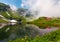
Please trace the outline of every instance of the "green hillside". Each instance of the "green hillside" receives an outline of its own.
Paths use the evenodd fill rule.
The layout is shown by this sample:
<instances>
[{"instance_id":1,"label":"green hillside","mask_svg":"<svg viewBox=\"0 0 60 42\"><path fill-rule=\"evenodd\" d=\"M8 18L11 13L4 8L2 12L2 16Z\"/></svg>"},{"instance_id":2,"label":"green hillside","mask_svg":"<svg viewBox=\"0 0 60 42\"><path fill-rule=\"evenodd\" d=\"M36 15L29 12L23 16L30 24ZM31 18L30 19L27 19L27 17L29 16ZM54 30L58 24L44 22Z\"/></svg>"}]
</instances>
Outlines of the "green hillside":
<instances>
[{"instance_id":1,"label":"green hillside","mask_svg":"<svg viewBox=\"0 0 60 42\"><path fill-rule=\"evenodd\" d=\"M14 19L18 20L20 17L20 16L17 11L15 12L10 9L10 6L2 3L0 3L0 15L1 15L5 17L7 19ZM0 19L1 23L3 20L4 19ZM0 16L0 17L1 17L2 16Z\"/></svg>"},{"instance_id":2,"label":"green hillside","mask_svg":"<svg viewBox=\"0 0 60 42\"><path fill-rule=\"evenodd\" d=\"M50 27L60 27L60 18L57 18L53 17L55 18L51 17L53 18L45 17L41 17L35 20L27 23L29 24L33 24L39 26L40 28L43 27L43 28ZM48 18L48 19L47 20L47 18Z\"/></svg>"}]
</instances>

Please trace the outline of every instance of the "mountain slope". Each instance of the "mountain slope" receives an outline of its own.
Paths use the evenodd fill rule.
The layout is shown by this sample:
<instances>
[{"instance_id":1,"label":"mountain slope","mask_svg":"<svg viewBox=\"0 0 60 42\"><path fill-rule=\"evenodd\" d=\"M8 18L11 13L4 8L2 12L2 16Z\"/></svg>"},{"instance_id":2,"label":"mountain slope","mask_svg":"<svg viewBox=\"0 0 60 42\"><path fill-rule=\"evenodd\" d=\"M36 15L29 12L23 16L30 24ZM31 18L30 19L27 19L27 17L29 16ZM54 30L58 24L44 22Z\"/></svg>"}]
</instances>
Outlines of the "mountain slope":
<instances>
[{"instance_id":1,"label":"mountain slope","mask_svg":"<svg viewBox=\"0 0 60 42\"><path fill-rule=\"evenodd\" d=\"M11 10L9 5L3 4L5 3L0 3L0 22L4 21L3 20L7 21L5 20L14 19L19 19L20 17L20 15L18 13Z\"/></svg>"}]
</instances>

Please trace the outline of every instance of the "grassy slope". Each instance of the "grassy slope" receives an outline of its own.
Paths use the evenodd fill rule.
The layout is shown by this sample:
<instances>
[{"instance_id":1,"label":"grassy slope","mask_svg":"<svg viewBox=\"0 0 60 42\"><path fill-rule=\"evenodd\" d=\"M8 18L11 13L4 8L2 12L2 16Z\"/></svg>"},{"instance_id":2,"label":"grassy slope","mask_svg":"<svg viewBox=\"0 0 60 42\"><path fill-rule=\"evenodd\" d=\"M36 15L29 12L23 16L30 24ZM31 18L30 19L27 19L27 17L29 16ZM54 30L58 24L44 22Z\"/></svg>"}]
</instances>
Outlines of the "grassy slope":
<instances>
[{"instance_id":1,"label":"grassy slope","mask_svg":"<svg viewBox=\"0 0 60 42\"><path fill-rule=\"evenodd\" d=\"M3 23L8 22L2 19L0 19L0 23Z\"/></svg>"},{"instance_id":2,"label":"grassy slope","mask_svg":"<svg viewBox=\"0 0 60 42\"><path fill-rule=\"evenodd\" d=\"M9 18L9 17L6 12L0 12L1 15L7 18Z\"/></svg>"},{"instance_id":3,"label":"grassy slope","mask_svg":"<svg viewBox=\"0 0 60 42\"><path fill-rule=\"evenodd\" d=\"M17 19L21 16L16 12L14 14L12 11L8 11L8 12L10 15L10 17Z\"/></svg>"},{"instance_id":4,"label":"grassy slope","mask_svg":"<svg viewBox=\"0 0 60 42\"><path fill-rule=\"evenodd\" d=\"M11 18L10 17L15 18L19 18L19 17L18 13L13 13L10 11L7 12L11 15L9 16L8 16L6 12L0 12L0 14L7 18Z\"/></svg>"},{"instance_id":5,"label":"grassy slope","mask_svg":"<svg viewBox=\"0 0 60 42\"><path fill-rule=\"evenodd\" d=\"M6 12L5 10L4 12L0 12L0 15L4 16L6 19L11 19L9 18L18 19L20 18L20 15L16 12L17 13L13 13L10 11L7 12L11 15L9 17ZM0 22L7 22L2 19L0 19Z\"/></svg>"},{"instance_id":6,"label":"grassy slope","mask_svg":"<svg viewBox=\"0 0 60 42\"><path fill-rule=\"evenodd\" d=\"M7 19L9 18L9 17L6 12L0 12L0 15L4 16L5 18L4 19L6 19L6 20L3 20L3 18L0 19L0 23L2 23L2 22L7 22L8 20ZM6 20L7 20L7 21Z\"/></svg>"}]
</instances>

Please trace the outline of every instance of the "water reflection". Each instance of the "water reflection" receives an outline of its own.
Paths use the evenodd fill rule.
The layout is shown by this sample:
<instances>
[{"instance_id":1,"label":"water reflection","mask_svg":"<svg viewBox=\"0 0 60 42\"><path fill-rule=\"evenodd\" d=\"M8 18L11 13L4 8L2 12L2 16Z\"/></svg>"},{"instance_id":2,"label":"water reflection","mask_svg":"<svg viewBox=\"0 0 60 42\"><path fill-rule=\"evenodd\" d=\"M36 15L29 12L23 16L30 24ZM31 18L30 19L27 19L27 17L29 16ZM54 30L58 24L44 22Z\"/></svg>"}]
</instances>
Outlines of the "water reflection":
<instances>
[{"instance_id":1,"label":"water reflection","mask_svg":"<svg viewBox=\"0 0 60 42\"><path fill-rule=\"evenodd\" d=\"M9 41L11 39L13 39L26 36L33 36L38 35L38 31L37 30L39 29L34 29L34 28L30 26L28 27L26 27L22 25L16 24L18 25L12 25L14 26L10 25L8 25L4 26L1 30L0 28L0 40L7 39L8 37Z\"/></svg>"},{"instance_id":2,"label":"water reflection","mask_svg":"<svg viewBox=\"0 0 60 42\"><path fill-rule=\"evenodd\" d=\"M5 26L7 25L4 23L0 23L0 29L4 27Z\"/></svg>"},{"instance_id":3,"label":"water reflection","mask_svg":"<svg viewBox=\"0 0 60 42\"><path fill-rule=\"evenodd\" d=\"M8 36L9 32L8 34L9 30L7 33L6 30L9 26L4 26L4 27L0 29L0 40L7 38L8 38L9 34Z\"/></svg>"},{"instance_id":4,"label":"water reflection","mask_svg":"<svg viewBox=\"0 0 60 42\"><path fill-rule=\"evenodd\" d=\"M9 40L13 39L20 38L25 36L34 37L38 35L41 35L39 36L46 34L44 33L48 33L52 31L57 30L57 28L47 29L40 29L39 27L32 24L21 24L23 25L17 24L13 25L9 24L11 25L6 25L0 29L0 40L3 40L8 39Z\"/></svg>"}]
</instances>

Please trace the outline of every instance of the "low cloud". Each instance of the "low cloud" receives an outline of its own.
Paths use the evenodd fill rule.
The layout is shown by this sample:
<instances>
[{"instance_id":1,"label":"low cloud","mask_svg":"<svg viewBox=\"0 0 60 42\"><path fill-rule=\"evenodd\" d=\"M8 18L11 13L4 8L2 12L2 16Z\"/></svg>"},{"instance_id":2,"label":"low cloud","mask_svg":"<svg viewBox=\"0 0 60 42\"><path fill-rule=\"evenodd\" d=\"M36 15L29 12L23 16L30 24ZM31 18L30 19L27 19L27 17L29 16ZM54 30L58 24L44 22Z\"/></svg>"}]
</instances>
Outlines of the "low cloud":
<instances>
[{"instance_id":1,"label":"low cloud","mask_svg":"<svg viewBox=\"0 0 60 42\"><path fill-rule=\"evenodd\" d=\"M24 4L22 2L21 7L24 8Z\"/></svg>"},{"instance_id":2,"label":"low cloud","mask_svg":"<svg viewBox=\"0 0 60 42\"><path fill-rule=\"evenodd\" d=\"M41 16L52 17L60 17L60 0L22 0L22 3L24 3L24 6L27 7L28 7L28 8L31 12L31 13L35 15L36 18L37 16L37 18ZM36 15L35 13L36 11Z\"/></svg>"},{"instance_id":3,"label":"low cloud","mask_svg":"<svg viewBox=\"0 0 60 42\"><path fill-rule=\"evenodd\" d=\"M10 9L11 7L12 11L16 11L17 9L17 7L13 5L10 5Z\"/></svg>"}]
</instances>

